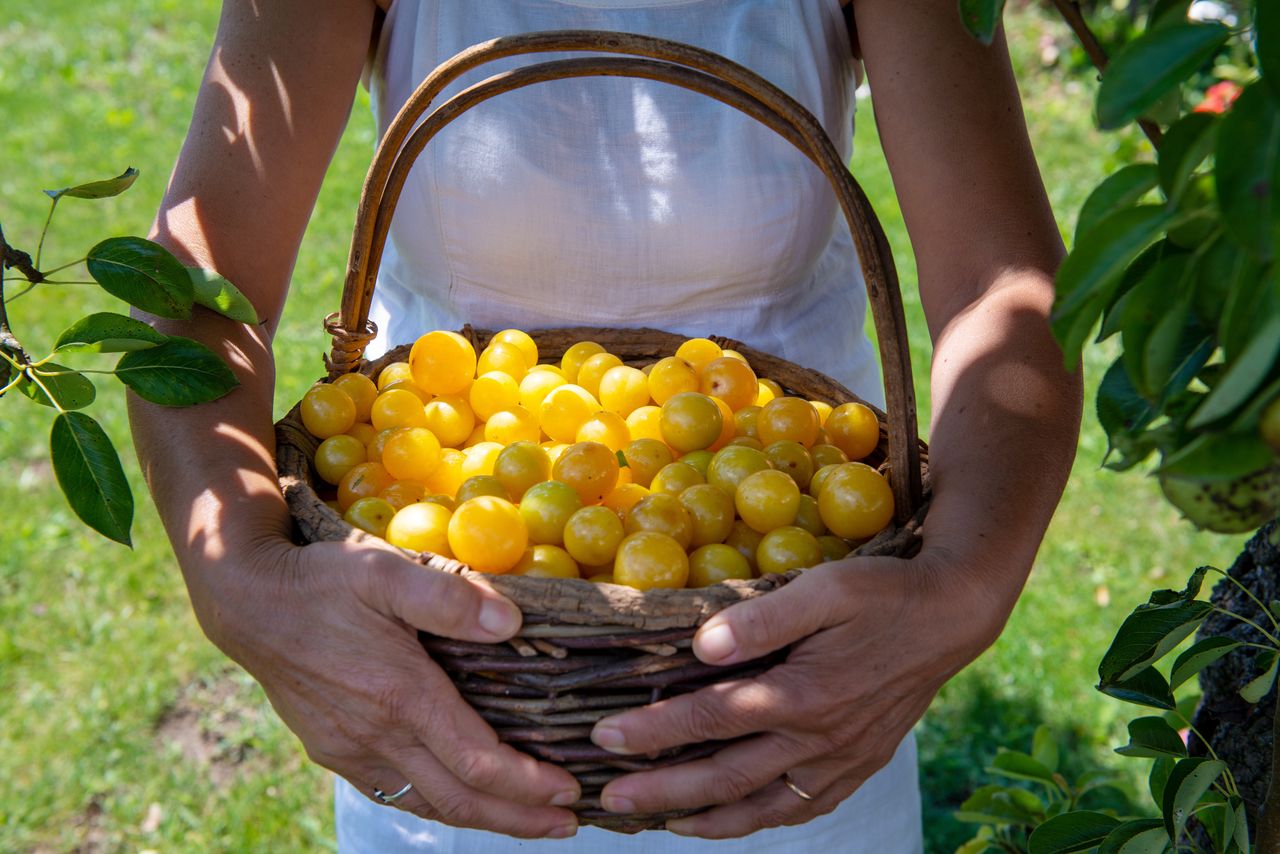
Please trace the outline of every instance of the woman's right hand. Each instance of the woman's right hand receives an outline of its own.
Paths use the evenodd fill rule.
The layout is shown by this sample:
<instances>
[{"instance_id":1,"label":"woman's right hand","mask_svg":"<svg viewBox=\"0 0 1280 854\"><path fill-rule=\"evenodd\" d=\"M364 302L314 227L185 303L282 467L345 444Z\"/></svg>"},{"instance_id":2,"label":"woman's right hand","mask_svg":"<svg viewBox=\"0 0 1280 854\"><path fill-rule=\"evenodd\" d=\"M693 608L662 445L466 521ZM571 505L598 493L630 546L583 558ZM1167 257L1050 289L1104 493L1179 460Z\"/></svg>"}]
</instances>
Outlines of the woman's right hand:
<instances>
[{"instance_id":1,"label":"woman's right hand","mask_svg":"<svg viewBox=\"0 0 1280 854\"><path fill-rule=\"evenodd\" d=\"M392 549L353 543L320 543L299 547L277 538L240 558L240 583L233 591L192 593L198 616L210 638L254 675L283 720L299 736L312 760L340 774L372 800L375 787L391 795L410 782L413 788L394 805L425 818L522 837L568 837L577 832L576 816L564 807L577 800L581 790L571 774L501 744L492 728L461 698L447 676L431 660L416 639L417 629L460 640L489 643L509 639L520 627L520 611L489 587L417 565Z\"/></svg>"}]
</instances>

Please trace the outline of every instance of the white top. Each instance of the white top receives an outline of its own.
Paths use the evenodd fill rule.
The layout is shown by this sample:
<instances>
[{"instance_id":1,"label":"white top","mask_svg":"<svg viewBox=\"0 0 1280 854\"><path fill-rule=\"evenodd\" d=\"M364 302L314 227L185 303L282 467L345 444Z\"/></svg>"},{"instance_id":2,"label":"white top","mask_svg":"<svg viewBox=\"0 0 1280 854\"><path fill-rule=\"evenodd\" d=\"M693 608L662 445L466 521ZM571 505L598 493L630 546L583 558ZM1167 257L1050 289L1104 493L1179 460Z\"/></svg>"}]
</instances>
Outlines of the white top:
<instances>
[{"instance_id":1,"label":"white top","mask_svg":"<svg viewBox=\"0 0 1280 854\"><path fill-rule=\"evenodd\" d=\"M875 356L863 330L867 300L850 237L825 176L786 141L731 107L655 80L585 78L537 84L487 101L452 123L430 144L409 175L391 230L370 315L381 331L370 355L432 329L462 327L651 326L691 335L722 334L829 374L869 401L883 402ZM502 35L552 29L604 29L647 34L698 45L744 64L792 95L817 116L845 158L851 155L855 68L838 0L397 0L387 18L372 68L371 90L381 133L428 72L463 48ZM530 842L428 822L374 803L339 779L335 795L338 837L343 854L556 852L799 852L825 851L913 854L922 849L915 744L908 736L891 762L834 812L804 825L770 830L742 840L711 843L658 832L629 837L586 827L572 841ZM564 56L547 54L500 60L468 73L446 89L443 98L504 69Z\"/></svg>"}]
</instances>

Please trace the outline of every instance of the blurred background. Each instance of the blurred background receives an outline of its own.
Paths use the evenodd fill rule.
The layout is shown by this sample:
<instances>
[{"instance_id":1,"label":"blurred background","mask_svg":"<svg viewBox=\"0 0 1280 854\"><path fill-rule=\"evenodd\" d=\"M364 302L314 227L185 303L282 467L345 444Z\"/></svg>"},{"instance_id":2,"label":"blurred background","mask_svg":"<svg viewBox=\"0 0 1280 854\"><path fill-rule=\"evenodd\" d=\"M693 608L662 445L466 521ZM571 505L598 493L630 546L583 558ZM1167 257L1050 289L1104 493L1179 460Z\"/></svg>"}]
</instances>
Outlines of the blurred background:
<instances>
[{"instance_id":1,"label":"blurred background","mask_svg":"<svg viewBox=\"0 0 1280 854\"><path fill-rule=\"evenodd\" d=\"M103 381L92 411L120 447L139 505L132 553L89 532L68 509L52 477L47 448L51 411L16 397L3 403L0 457L0 851L34 852L320 850L333 847L329 775L309 762L254 682L206 641L192 616L181 578L134 463L121 391ZM1179 586L1196 565L1227 566L1244 539L1194 535L1157 496L1153 479L1099 470L1106 442L1091 413L1086 413L1077 466L1026 592L999 643L944 688L919 728L928 851L951 852L973 833L951 814L987 776L983 770L1000 744L1026 751L1036 726L1047 724L1067 750L1067 769L1115 768L1110 747L1125 742L1126 707L1095 692L1096 664L1122 618L1155 586ZM142 173L132 191L114 200L61 202L45 250L46 267L73 260L106 236L146 233L185 131L218 15L217 0L46 0L40 3L0 0L0 223L10 244L33 251L49 205L41 190L109 177L135 165ZM1040 3L1012 3L1005 19L1035 149L1065 239L1087 192L1103 177L1147 146L1135 131L1101 135L1092 125L1095 74L1063 24ZM293 290L276 340L278 416L322 373L323 315L337 307L359 186L376 141L366 93L360 92L296 264ZM867 101L860 103L853 168L886 224L904 283L918 379L925 380L931 351L914 289L915 269ZM93 286L40 287L10 307L15 333L42 353L70 320L113 303ZM1104 44L1121 40L1141 21L1140 8L1121 1L1086 5ZM1092 388L1114 354L1095 348L1086 359L1086 379ZM1115 798L1136 797L1136 781L1121 777ZM928 425L928 391L920 382L922 425Z\"/></svg>"}]
</instances>

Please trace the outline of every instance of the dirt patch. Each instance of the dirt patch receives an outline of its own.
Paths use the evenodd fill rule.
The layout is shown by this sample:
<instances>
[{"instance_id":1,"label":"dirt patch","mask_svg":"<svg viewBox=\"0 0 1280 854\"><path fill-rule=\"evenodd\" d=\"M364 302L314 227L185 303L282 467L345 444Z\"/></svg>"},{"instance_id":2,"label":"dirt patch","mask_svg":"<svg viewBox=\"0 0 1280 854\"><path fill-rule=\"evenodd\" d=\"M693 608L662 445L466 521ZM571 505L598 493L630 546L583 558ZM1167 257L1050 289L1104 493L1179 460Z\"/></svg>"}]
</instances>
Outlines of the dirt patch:
<instances>
[{"instance_id":1,"label":"dirt patch","mask_svg":"<svg viewBox=\"0 0 1280 854\"><path fill-rule=\"evenodd\" d=\"M183 686L174 703L157 720L155 738L162 750L176 750L186 762L199 769L219 788L226 788L239 776L260 773L265 763L253 744L258 734L269 724L269 707L255 683L241 671L229 668L212 675L198 678Z\"/></svg>"}]
</instances>

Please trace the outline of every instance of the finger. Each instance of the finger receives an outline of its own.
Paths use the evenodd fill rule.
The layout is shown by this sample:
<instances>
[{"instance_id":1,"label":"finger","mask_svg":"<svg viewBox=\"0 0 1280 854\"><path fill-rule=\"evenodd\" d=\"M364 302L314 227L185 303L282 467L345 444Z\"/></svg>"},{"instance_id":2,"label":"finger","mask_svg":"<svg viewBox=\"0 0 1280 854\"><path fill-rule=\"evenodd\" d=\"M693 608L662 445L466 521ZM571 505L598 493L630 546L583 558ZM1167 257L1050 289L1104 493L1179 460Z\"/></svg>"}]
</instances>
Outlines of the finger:
<instances>
[{"instance_id":1,"label":"finger","mask_svg":"<svg viewBox=\"0 0 1280 854\"><path fill-rule=\"evenodd\" d=\"M796 743L780 736L766 735L726 747L710 757L651 771L629 774L611 781L601 793L601 803L606 810L619 813L656 812L738 802L764 788L801 761Z\"/></svg>"},{"instance_id":2,"label":"finger","mask_svg":"<svg viewBox=\"0 0 1280 854\"><path fill-rule=\"evenodd\" d=\"M577 832L577 818L569 809L519 804L469 787L457 780L426 749L407 747L398 753L395 769L385 766L375 770L378 782L374 783L388 793L394 793L408 781L414 786L410 791L390 805L413 813L421 817L459 827L477 828L522 838L565 838Z\"/></svg>"},{"instance_id":3,"label":"finger","mask_svg":"<svg viewBox=\"0 0 1280 854\"><path fill-rule=\"evenodd\" d=\"M858 788L865 779L865 775L840 777L833 770L817 766L807 766L791 771L794 783L803 791L813 796L813 800L806 800L786 786L779 777L762 789L739 802L716 807L703 813L667 822L667 829L679 835L716 839L741 837L766 828L801 824L832 811Z\"/></svg>"},{"instance_id":4,"label":"finger","mask_svg":"<svg viewBox=\"0 0 1280 854\"><path fill-rule=\"evenodd\" d=\"M849 616L841 613L841 605L847 611L848 600L842 570L828 566L807 570L794 580L769 594L733 605L710 618L695 635L693 649L698 658L707 664L727 665L755 659L800 640Z\"/></svg>"},{"instance_id":5,"label":"finger","mask_svg":"<svg viewBox=\"0 0 1280 854\"><path fill-rule=\"evenodd\" d=\"M316 545L335 547L345 552L339 559L351 568L357 591L371 607L424 631L454 639L487 642L503 641L514 635L523 622L520 611L509 601L485 584L421 566L392 550L375 546L338 543Z\"/></svg>"},{"instance_id":6,"label":"finger","mask_svg":"<svg viewBox=\"0 0 1280 854\"><path fill-rule=\"evenodd\" d=\"M785 680L774 671L769 671L756 678L737 680L711 685L692 693L681 695L647 706L603 719L593 727L591 738L598 746L623 755L648 753L687 744L734 738L774 728L794 713L796 702L793 690L788 690Z\"/></svg>"}]
</instances>

